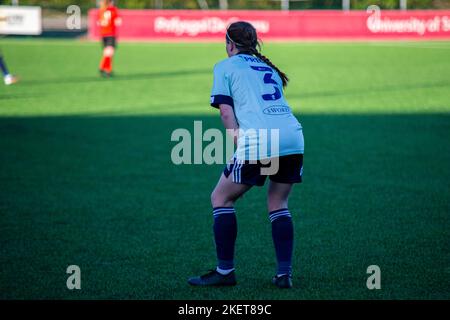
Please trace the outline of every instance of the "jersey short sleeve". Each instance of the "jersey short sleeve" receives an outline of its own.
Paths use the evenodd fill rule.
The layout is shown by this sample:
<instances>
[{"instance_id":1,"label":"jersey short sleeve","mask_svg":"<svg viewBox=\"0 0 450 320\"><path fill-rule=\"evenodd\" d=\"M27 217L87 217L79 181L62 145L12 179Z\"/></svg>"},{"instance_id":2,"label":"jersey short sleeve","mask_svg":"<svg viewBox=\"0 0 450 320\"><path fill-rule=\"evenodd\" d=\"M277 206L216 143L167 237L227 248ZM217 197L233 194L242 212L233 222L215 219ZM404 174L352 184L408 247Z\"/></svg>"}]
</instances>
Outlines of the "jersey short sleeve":
<instances>
[{"instance_id":1,"label":"jersey short sleeve","mask_svg":"<svg viewBox=\"0 0 450 320\"><path fill-rule=\"evenodd\" d=\"M222 62L214 66L214 77L212 90L211 95L211 106L218 108L220 104L227 104L234 107L234 103L231 94L229 79L229 77L226 73Z\"/></svg>"}]
</instances>

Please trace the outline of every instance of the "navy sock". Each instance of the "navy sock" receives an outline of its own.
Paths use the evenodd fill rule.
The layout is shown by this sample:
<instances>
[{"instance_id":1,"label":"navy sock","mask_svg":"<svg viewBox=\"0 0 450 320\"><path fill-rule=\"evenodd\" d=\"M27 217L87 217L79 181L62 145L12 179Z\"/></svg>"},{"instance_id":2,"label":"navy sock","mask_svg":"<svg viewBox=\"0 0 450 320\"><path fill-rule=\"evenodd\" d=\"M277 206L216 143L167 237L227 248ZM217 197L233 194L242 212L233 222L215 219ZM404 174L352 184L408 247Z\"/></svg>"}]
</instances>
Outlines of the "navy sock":
<instances>
[{"instance_id":1,"label":"navy sock","mask_svg":"<svg viewBox=\"0 0 450 320\"><path fill-rule=\"evenodd\" d=\"M9 73L7 69L5 62L4 64L3 56L0 56L0 68L2 71L4 76L8 75Z\"/></svg>"},{"instance_id":2,"label":"navy sock","mask_svg":"<svg viewBox=\"0 0 450 320\"><path fill-rule=\"evenodd\" d=\"M228 270L234 268L234 250L237 233L237 222L235 212L233 207L217 207L213 208L214 224L213 228L218 262L218 267L223 270Z\"/></svg>"},{"instance_id":3,"label":"navy sock","mask_svg":"<svg viewBox=\"0 0 450 320\"><path fill-rule=\"evenodd\" d=\"M277 261L277 275L286 274L291 274L292 270L292 263L293 241L294 236L292 219L288 209L284 208L270 212L269 216L272 226L272 236L276 253Z\"/></svg>"}]
</instances>

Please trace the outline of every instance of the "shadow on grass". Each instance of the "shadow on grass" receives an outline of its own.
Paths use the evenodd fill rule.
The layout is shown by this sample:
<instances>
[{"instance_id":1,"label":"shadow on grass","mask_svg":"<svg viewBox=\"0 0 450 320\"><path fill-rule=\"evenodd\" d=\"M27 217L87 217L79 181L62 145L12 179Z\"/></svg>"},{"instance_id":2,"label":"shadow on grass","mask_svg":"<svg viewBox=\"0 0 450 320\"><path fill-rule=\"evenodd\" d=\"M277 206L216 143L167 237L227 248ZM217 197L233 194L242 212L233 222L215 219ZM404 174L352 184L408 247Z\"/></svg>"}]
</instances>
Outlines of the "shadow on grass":
<instances>
[{"instance_id":1,"label":"shadow on grass","mask_svg":"<svg viewBox=\"0 0 450 320\"><path fill-rule=\"evenodd\" d=\"M193 132L193 120L203 120L203 128L220 127L219 117L197 116L152 116L0 118L0 238L2 269L0 298L71 298L202 299L211 298L234 299L286 299L431 298L448 298L448 274L442 271L449 258L448 245L450 186L450 146L448 142L450 115L301 115L306 144L304 183L295 188L290 201L298 237L294 266L302 280L292 291L274 291L268 282L274 270L273 253L265 204L265 190L254 189L237 204L239 227L237 264L242 285L235 290L195 290L186 286L187 277L214 265L209 196L222 170L222 165L173 165L170 158L171 149L177 143L169 141L173 129L184 127ZM379 264L390 280L376 294L365 289L366 267L374 263ZM83 276L83 289L73 293L65 288L67 264L80 265Z\"/></svg>"}]
</instances>

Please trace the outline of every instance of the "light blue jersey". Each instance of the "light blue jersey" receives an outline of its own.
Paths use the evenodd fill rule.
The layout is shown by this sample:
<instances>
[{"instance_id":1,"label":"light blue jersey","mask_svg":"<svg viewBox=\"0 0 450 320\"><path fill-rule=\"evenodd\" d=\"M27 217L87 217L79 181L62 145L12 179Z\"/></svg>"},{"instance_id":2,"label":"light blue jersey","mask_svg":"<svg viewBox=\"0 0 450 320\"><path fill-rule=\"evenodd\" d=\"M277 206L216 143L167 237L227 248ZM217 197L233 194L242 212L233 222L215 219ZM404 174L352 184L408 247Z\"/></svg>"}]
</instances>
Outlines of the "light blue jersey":
<instances>
[{"instance_id":1,"label":"light blue jersey","mask_svg":"<svg viewBox=\"0 0 450 320\"><path fill-rule=\"evenodd\" d=\"M237 160L258 160L273 157L304 153L304 144L302 127L293 114L283 95L282 81L278 73L261 60L251 55L243 54L238 54L216 64L214 68L214 79L211 97L211 106L218 108L220 104L227 104L232 106L242 134L239 137L237 145L236 156Z\"/></svg>"}]
</instances>

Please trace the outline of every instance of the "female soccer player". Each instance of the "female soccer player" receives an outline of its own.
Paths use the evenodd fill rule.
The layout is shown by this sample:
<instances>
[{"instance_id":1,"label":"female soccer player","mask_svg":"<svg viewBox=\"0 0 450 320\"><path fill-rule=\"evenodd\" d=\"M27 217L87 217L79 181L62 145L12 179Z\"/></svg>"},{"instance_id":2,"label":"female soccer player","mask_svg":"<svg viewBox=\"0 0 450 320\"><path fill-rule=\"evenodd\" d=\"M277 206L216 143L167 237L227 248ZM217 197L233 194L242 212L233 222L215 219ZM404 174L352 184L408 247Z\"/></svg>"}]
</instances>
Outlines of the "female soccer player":
<instances>
[{"instance_id":1,"label":"female soccer player","mask_svg":"<svg viewBox=\"0 0 450 320\"><path fill-rule=\"evenodd\" d=\"M115 51L116 43L116 27L121 24L121 20L118 14L118 11L114 4L112 0L101 0L100 5L98 16L98 24L100 27L100 32L102 39L104 49L103 50L103 56L99 68L100 74L105 77L110 77L112 74L112 62Z\"/></svg>"},{"instance_id":2,"label":"female soccer player","mask_svg":"<svg viewBox=\"0 0 450 320\"><path fill-rule=\"evenodd\" d=\"M233 131L237 148L233 159L225 168L211 196L214 220L213 228L218 262L216 269L202 276L190 278L189 284L199 286L224 286L236 284L234 268L234 249L237 232L237 224L234 207L235 201L253 186L262 186L269 174L267 205L272 228L272 234L277 260L277 271L272 283L281 288L292 288L291 266L293 246L293 226L290 212L288 208L288 198L294 183L301 183L304 146L302 127L291 111L283 95L283 88L288 84L288 77L267 58L259 52L260 46L255 28L249 23L241 21L230 24L226 34L226 51L229 57L215 65L211 102L212 106L220 109L221 118L225 128ZM256 151L262 146L261 142L279 147L274 153L271 146L265 154ZM268 165L266 159L271 159L270 165L275 164L278 170L270 173L262 172ZM270 131L263 134L263 130Z\"/></svg>"}]
</instances>

